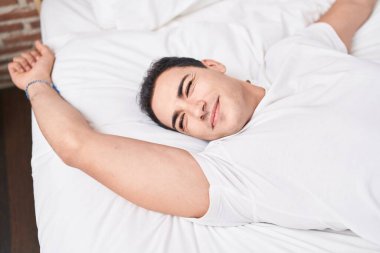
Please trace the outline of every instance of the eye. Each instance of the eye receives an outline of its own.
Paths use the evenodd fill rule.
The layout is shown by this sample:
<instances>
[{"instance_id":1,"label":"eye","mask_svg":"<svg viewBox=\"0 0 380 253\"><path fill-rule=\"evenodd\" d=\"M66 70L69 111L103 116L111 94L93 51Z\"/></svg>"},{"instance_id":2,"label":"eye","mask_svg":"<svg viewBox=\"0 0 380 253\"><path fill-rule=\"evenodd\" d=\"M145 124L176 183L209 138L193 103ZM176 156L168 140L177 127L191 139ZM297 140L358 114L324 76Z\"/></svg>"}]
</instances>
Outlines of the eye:
<instances>
[{"instance_id":1,"label":"eye","mask_svg":"<svg viewBox=\"0 0 380 253\"><path fill-rule=\"evenodd\" d=\"M184 115L186 114L182 114L179 122L179 127L183 132L184 130L184 126L183 125L184 119Z\"/></svg>"},{"instance_id":2,"label":"eye","mask_svg":"<svg viewBox=\"0 0 380 253\"><path fill-rule=\"evenodd\" d=\"M189 95L189 92L191 87L193 83L193 80L191 80L188 84L187 88L186 89L186 97L190 96Z\"/></svg>"}]
</instances>

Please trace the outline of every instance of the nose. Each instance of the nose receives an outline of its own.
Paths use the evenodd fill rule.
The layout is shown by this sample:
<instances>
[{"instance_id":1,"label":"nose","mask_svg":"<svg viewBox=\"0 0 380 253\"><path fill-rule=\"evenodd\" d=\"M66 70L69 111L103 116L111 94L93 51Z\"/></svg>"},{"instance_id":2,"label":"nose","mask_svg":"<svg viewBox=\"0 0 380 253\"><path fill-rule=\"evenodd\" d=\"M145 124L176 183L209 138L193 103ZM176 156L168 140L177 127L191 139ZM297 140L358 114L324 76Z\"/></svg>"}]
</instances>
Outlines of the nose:
<instances>
[{"instance_id":1,"label":"nose","mask_svg":"<svg viewBox=\"0 0 380 253\"><path fill-rule=\"evenodd\" d=\"M205 119L207 115L206 108L206 102L202 100L198 100L198 101L191 103L191 102L187 104L186 109L187 113L192 116L198 119L204 120Z\"/></svg>"}]
</instances>

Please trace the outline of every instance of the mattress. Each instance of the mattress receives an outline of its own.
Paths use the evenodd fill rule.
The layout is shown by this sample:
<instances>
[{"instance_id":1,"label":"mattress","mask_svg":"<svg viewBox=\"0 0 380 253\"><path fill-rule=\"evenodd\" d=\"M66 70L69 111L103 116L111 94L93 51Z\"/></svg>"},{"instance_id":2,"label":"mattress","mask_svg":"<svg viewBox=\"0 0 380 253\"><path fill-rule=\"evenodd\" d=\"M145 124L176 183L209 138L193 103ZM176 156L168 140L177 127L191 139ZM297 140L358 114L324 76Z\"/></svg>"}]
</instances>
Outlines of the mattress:
<instances>
[{"instance_id":1,"label":"mattress","mask_svg":"<svg viewBox=\"0 0 380 253\"><path fill-rule=\"evenodd\" d=\"M164 2L156 0L124 1L76 0L45 0L42 5L41 24L43 42L54 50L56 57L52 77L62 96L82 113L93 128L100 132L134 138L182 148L194 152L202 150L208 143L160 128L138 109L137 94L143 75L153 60L165 56L187 56L200 59L207 58L215 59L225 64L229 75L242 79L256 80L264 85L267 81L263 73L265 52L271 46L283 38L296 32L316 20L334 1L328 0L209 0L168 0ZM32 167L38 237L42 253L79 252L166 252L243 252L352 252L359 253L380 252L380 246L364 240L349 231L336 232L329 230L322 231L289 229L270 224L261 223L232 227L218 227L197 225L183 218L150 211L130 203L78 169L66 166L54 152L41 133L33 115L32 119L33 139ZM380 63L380 36L378 32L380 21L380 9L378 5L375 12L354 38L352 53L356 56Z\"/></svg>"}]
</instances>

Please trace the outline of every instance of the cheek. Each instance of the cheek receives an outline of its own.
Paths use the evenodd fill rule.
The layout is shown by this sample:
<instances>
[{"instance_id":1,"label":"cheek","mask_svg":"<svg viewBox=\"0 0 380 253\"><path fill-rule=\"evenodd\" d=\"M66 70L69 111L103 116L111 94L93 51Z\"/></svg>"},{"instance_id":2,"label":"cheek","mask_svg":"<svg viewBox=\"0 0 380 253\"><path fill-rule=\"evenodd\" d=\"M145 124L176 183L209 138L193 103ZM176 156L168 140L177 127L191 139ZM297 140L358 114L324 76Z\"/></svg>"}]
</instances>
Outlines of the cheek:
<instances>
[{"instance_id":1,"label":"cheek","mask_svg":"<svg viewBox=\"0 0 380 253\"><path fill-rule=\"evenodd\" d=\"M206 85L199 83L194 87L193 92L191 95L191 98L198 99L202 99L202 100L206 98L210 94L210 90L206 89L208 88L204 86Z\"/></svg>"},{"instance_id":2,"label":"cheek","mask_svg":"<svg viewBox=\"0 0 380 253\"><path fill-rule=\"evenodd\" d=\"M188 122L187 126L189 134L200 134L205 132L205 130L206 126L205 126L204 122L202 122L196 119L192 118L188 120Z\"/></svg>"},{"instance_id":3,"label":"cheek","mask_svg":"<svg viewBox=\"0 0 380 253\"><path fill-rule=\"evenodd\" d=\"M241 109L241 104L235 100L231 100L230 103L226 103L223 105L224 107L220 116L220 121L222 124L222 128L223 128L227 131L234 131L238 128L241 123L243 115L244 114Z\"/></svg>"}]
</instances>

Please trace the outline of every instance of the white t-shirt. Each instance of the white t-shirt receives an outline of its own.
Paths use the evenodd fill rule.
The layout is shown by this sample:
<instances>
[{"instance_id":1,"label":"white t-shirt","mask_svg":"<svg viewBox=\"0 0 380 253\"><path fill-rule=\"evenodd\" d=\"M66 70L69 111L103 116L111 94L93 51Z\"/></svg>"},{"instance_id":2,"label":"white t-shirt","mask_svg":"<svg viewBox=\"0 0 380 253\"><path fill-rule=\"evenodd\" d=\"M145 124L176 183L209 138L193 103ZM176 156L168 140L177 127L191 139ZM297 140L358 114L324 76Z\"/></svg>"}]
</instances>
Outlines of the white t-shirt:
<instances>
[{"instance_id":1,"label":"white t-shirt","mask_svg":"<svg viewBox=\"0 0 380 253\"><path fill-rule=\"evenodd\" d=\"M292 228L307 229L321 229L330 228L336 230L350 229L359 235L373 242L380 242L380 65L348 55L346 48L332 27L324 23L317 23L308 27L301 33L283 40L271 48L266 55L266 74L272 85L256 109L250 121L239 133L211 142L202 153L192 154L201 167L210 183L210 206L208 212L200 219L187 219L201 224L221 226L232 226L255 222L266 222Z\"/></svg>"}]
</instances>

